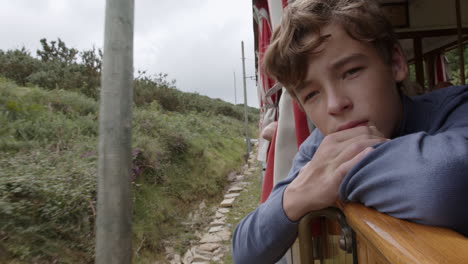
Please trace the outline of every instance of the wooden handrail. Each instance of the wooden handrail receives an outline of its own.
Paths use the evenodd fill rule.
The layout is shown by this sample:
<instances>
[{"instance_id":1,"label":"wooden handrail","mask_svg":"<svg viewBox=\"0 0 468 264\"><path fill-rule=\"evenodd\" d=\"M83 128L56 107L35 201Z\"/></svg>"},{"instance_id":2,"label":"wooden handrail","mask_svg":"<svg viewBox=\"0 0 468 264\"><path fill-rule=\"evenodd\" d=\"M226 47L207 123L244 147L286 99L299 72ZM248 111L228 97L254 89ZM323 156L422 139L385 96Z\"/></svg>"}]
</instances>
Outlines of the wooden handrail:
<instances>
[{"instance_id":1,"label":"wooden handrail","mask_svg":"<svg viewBox=\"0 0 468 264\"><path fill-rule=\"evenodd\" d=\"M356 233L356 237L358 242L358 255L359 263L373 263L369 258L377 258L385 262L395 264L399 264L422 263L426 264L455 263L468 263L468 238L458 233L448 229L437 227L426 226L398 219L376 211L356 203L348 203L340 206L346 217L347 222Z\"/></svg>"}]
</instances>

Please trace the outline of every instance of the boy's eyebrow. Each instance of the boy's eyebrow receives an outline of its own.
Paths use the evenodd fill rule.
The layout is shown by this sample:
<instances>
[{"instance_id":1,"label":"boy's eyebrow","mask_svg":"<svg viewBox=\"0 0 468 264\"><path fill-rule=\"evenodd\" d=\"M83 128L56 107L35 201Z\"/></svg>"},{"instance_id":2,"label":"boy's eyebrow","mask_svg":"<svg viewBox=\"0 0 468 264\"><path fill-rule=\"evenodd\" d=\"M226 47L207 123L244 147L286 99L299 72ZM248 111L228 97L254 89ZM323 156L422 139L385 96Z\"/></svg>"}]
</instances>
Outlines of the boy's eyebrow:
<instances>
[{"instance_id":1,"label":"boy's eyebrow","mask_svg":"<svg viewBox=\"0 0 468 264\"><path fill-rule=\"evenodd\" d=\"M364 60L367 58L364 54L360 53L355 53L340 59L335 62L331 64L330 68L333 70L338 70L345 66L347 64L351 62L357 61Z\"/></svg>"}]
</instances>

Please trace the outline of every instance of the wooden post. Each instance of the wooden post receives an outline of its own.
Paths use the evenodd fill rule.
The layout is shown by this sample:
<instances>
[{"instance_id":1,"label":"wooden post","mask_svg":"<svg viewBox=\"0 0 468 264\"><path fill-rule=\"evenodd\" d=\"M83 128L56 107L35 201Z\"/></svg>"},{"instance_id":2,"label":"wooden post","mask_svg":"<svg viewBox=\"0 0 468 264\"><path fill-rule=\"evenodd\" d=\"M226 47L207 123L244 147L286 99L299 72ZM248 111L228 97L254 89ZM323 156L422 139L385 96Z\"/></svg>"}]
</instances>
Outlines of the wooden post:
<instances>
[{"instance_id":1,"label":"wooden post","mask_svg":"<svg viewBox=\"0 0 468 264\"><path fill-rule=\"evenodd\" d=\"M435 53L431 53L426 56L426 63L427 61L426 67L426 71L427 75L428 85L427 89L430 91L434 90L436 82L435 65L436 59L437 57Z\"/></svg>"},{"instance_id":2,"label":"wooden post","mask_svg":"<svg viewBox=\"0 0 468 264\"><path fill-rule=\"evenodd\" d=\"M237 90L236 85L236 75L234 70L234 91L235 99L234 97L235 101L235 105L237 105L237 95L236 88Z\"/></svg>"},{"instance_id":3,"label":"wooden post","mask_svg":"<svg viewBox=\"0 0 468 264\"><path fill-rule=\"evenodd\" d=\"M99 121L99 155L98 178L98 197L96 231L96 255L95 264L129 264L132 260L132 233L131 229L132 205L130 182L131 164L131 142L132 116L131 112L133 92L132 86L133 78L133 38L134 16L134 0L107 0L106 5L104 49L103 66L102 70Z\"/></svg>"},{"instance_id":4,"label":"wooden post","mask_svg":"<svg viewBox=\"0 0 468 264\"><path fill-rule=\"evenodd\" d=\"M246 139L247 149L246 158L248 158L251 151L251 146L249 134L248 119L247 101L246 82L245 64L244 47L244 43L242 40L241 44L242 50L242 58L243 74L243 78L244 98L244 109L245 119Z\"/></svg>"},{"instance_id":5,"label":"wooden post","mask_svg":"<svg viewBox=\"0 0 468 264\"><path fill-rule=\"evenodd\" d=\"M415 64L416 78L417 83L420 84L424 91L426 90L426 89L424 85L424 72L423 57L422 46L422 42L421 38L418 37L413 39L414 57Z\"/></svg>"},{"instance_id":6,"label":"wooden post","mask_svg":"<svg viewBox=\"0 0 468 264\"><path fill-rule=\"evenodd\" d=\"M461 9L460 4L460 0L455 0L456 2L456 14L457 22L458 40L459 60L460 75L460 79L461 85L465 85L466 84L465 79L465 74L464 55L464 51L462 33Z\"/></svg>"}]
</instances>

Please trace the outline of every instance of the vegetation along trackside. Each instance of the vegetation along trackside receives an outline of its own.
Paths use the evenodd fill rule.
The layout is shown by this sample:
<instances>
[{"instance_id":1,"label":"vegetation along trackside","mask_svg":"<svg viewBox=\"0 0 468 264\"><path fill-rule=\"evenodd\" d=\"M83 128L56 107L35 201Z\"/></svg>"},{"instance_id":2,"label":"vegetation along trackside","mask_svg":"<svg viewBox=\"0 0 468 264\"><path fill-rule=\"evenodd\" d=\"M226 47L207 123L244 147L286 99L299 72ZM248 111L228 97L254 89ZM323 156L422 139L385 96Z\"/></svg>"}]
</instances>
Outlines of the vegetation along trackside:
<instances>
[{"instance_id":1,"label":"vegetation along trackside","mask_svg":"<svg viewBox=\"0 0 468 264\"><path fill-rule=\"evenodd\" d=\"M24 49L0 52L0 262L13 260L17 263L92 263L94 253L94 227L96 216L96 199L98 104L101 52L95 49L81 52L67 47L62 40L49 42L44 39L36 58ZM245 150L243 135L243 107L193 93L183 93L176 89L174 81L168 81L165 74L153 76L140 72L140 76L134 80L134 88L132 176L134 207L133 227L134 239L134 263L141 263L160 254L164 246L162 241L172 236L181 237L175 247L183 251L185 246L183 236L189 233L181 223L190 211L203 200L209 202L221 197L227 174L240 168ZM249 108L250 129L255 133L258 109Z\"/></svg>"}]
</instances>

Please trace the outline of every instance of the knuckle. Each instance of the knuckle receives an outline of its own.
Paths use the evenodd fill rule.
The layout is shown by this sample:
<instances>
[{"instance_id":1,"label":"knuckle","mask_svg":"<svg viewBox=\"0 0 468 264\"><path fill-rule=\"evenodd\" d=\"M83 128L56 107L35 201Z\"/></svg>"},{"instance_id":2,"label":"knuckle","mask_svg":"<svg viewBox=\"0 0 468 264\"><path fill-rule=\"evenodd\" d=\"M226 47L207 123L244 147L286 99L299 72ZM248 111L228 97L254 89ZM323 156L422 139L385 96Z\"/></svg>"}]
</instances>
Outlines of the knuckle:
<instances>
[{"instance_id":1,"label":"knuckle","mask_svg":"<svg viewBox=\"0 0 468 264\"><path fill-rule=\"evenodd\" d=\"M360 141L362 142L357 142L353 143L350 147L351 147L351 151L355 153L357 153L361 151L367 147L367 143L366 145L365 142L364 142Z\"/></svg>"},{"instance_id":2,"label":"knuckle","mask_svg":"<svg viewBox=\"0 0 468 264\"><path fill-rule=\"evenodd\" d=\"M368 126L362 126L363 130L364 128L365 133L370 134L374 133L373 132L372 128Z\"/></svg>"},{"instance_id":3,"label":"knuckle","mask_svg":"<svg viewBox=\"0 0 468 264\"><path fill-rule=\"evenodd\" d=\"M346 164L347 163L345 163L341 164L336 170L336 173L341 177L345 176L348 171Z\"/></svg>"},{"instance_id":4,"label":"knuckle","mask_svg":"<svg viewBox=\"0 0 468 264\"><path fill-rule=\"evenodd\" d=\"M336 134L330 134L326 136L323 141L325 142L323 143L330 143L335 142L337 141L337 137Z\"/></svg>"}]
</instances>

